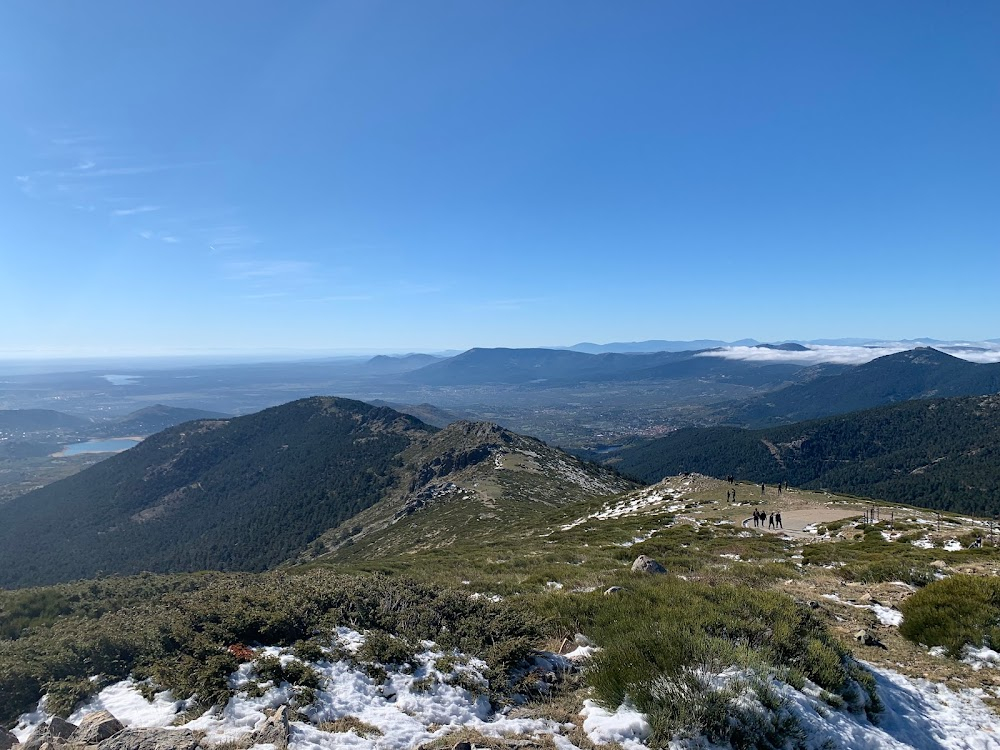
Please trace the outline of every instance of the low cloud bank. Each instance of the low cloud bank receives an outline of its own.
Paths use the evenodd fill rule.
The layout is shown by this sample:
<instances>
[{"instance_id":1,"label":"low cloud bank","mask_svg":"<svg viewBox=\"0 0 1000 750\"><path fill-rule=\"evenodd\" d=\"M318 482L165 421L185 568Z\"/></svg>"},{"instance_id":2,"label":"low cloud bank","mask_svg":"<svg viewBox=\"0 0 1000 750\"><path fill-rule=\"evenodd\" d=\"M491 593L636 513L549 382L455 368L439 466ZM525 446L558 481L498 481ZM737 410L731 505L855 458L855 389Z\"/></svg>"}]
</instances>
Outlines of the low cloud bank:
<instances>
[{"instance_id":1,"label":"low cloud bank","mask_svg":"<svg viewBox=\"0 0 1000 750\"><path fill-rule=\"evenodd\" d=\"M827 363L851 365L860 365L881 357L918 348L912 344L888 343L864 346L810 345L807 351L786 351L762 347L742 346L723 347L716 350L704 352L697 356L709 356L737 360L796 363L809 365ZM1000 345L992 343L949 342L932 347L951 355L976 363L1000 363Z\"/></svg>"}]
</instances>

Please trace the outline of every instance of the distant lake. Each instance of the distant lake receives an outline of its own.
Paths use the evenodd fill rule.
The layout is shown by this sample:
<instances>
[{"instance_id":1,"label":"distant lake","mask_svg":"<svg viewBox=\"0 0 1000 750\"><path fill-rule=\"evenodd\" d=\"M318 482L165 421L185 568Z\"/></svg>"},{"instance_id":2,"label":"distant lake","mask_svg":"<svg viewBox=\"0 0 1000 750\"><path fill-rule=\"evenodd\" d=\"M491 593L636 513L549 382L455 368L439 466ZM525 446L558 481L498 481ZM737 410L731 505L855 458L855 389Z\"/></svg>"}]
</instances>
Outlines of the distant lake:
<instances>
[{"instance_id":1,"label":"distant lake","mask_svg":"<svg viewBox=\"0 0 1000 750\"><path fill-rule=\"evenodd\" d=\"M110 383L117 386L130 385L137 383L142 379L142 375L130 375L108 374L101 376L104 378Z\"/></svg>"},{"instance_id":2,"label":"distant lake","mask_svg":"<svg viewBox=\"0 0 1000 750\"><path fill-rule=\"evenodd\" d=\"M142 441L137 439L127 438L116 438L118 439L94 440L65 446L58 456L70 456L88 453L115 453L123 451L133 447Z\"/></svg>"}]
</instances>

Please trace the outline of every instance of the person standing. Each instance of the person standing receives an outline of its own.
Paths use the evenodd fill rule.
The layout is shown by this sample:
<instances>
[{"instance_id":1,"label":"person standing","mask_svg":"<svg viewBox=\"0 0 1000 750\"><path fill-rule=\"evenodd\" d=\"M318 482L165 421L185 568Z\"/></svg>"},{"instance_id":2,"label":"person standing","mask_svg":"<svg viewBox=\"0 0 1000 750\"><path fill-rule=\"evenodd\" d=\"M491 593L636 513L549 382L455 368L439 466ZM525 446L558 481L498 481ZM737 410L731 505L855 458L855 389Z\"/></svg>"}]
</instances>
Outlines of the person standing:
<instances>
[{"instance_id":1,"label":"person standing","mask_svg":"<svg viewBox=\"0 0 1000 750\"><path fill-rule=\"evenodd\" d=\"M774 520L775 520L775 524L777 528L783 528L782 524L782 520L780 512L776 512Z\"/></svg>"}]
</instances>

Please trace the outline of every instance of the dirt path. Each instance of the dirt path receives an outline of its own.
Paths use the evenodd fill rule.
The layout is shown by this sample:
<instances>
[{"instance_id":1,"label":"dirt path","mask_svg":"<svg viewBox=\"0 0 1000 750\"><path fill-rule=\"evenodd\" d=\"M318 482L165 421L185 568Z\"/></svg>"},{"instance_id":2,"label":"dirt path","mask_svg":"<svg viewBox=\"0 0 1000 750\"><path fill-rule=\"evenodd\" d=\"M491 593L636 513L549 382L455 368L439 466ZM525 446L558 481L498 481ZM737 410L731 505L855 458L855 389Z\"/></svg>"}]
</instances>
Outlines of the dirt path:
<instances>
[{"instance_id":1,"label":"dirt path","mask_svg":"<svg viewBox=\"0 0 1000 750\"><path fill-rule=\"evenodd\" d=\"M838 507L820 506L794 508L781 511L783 525L783 529L769 529L766 525L757 529L769 533L784 533L794 537L808 537L813 536L804 530L805 526L818 523L826 523L859 515L862 509L849 506ZM742 527L747 528L754 528L752 516L742 520Z\"/></svg>"}]
</instances>

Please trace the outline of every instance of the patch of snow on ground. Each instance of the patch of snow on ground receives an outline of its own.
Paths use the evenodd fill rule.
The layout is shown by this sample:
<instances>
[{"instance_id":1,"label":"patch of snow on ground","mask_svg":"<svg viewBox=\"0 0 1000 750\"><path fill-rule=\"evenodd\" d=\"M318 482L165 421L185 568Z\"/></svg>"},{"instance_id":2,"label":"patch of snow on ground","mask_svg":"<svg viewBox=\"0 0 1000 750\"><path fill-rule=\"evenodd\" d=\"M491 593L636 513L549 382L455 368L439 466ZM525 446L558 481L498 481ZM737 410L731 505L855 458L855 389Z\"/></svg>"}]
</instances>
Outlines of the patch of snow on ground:
<instances>
[{"instance_id":1,"label":"patch of snow on ground","mask_svg":"<svg viewBox=\"0 0 1000 750\"><path fill-rule=\"evenodd\" d=\"M868 721L864 713L831 707L821 699L822 689L807 680L802 691L773 679L770 685L782 702L779 712L794 717L804 734L802 747L832 750L997 750L1000 746L1000 720L982 701L983 691L952 691L944 685L923 680L913 680L891 670L866 665L875 677L878 693L885 707L875 725ZM746 675L738 669L715 675L705 675L707 684L719 689L738 683ZM706 748L703 737L690 740L676 740L670 744L671 750L692 750ZM744 694L737 701L744 709L761 710L759 701L751 694Z\"/></svg>"},{"instance_id":2,"label":"patch of snow on ground","mask_svg":"<svg viewBox=\"0 0 1000 750\"><path fill-rule=\"evenodd\" d=\"M554 581L549 581L544 585L549 589L556 590L560 590L564 588L564 586L562 583Z\"/></svg>"},{"instance_id":3,"label":"patch of snow on ground","mask_svg":"<svg viewBox=\"0 0 1000 750\"><path fill-rule=\"evenodd\" d=\"M581 714L584 718L583 728L589 739L596 744L617 742L626 750L644 750L646 746L643 741L651 734L651 728L645 715L626 705L619 707L614 713L610 713L592 700L585 700Z\"/></svg>"},{"instance_id":4,"label":"patch of snow on ground","mask_svg":"<svg viewBox=\"0 0 1000 750\"><path fill-rule=\"evenodd\" d=\"M566 658L572 660L579 660L592 658L594 654L601 650L600 647L589 645L582 645L563 655Z\"/></svg>"},{"instance_id":5,"label":"patch of snow on ground","mask_svg":"<svg viewBox=\"0 0 1000 750\"><path fill-rule=\"evenodd\" d=\"M738 554L730 553L721 553L718 557L729 559L735 561L739 561L743 558Z\"/></svg>"},{"instance_id":6,"label":"patch of snow on ground","mask_svg":"<svg viewBox=\"0 0 1000 750\"><path fill-rule=\"evenodd\" d=\"M870 607L881 623L888 626L898 626L902 624L903 620L903 614L899 610L879 604L875 604Z\"/></svg>"},{"instance_id":7,"label":"patch of snow on ground","mask_svg":"<svg viewBox=\"0 0 1000 750\"><path fill-rule=\"evenodd\" d=\"M154 727L165 727L171 725L177 714L188 707L188 702L174 700L170 692L166 691L156 694L152 703L148 702L137 689L136 684L130 679L110 685L88 700L69 717L70 722L77 724L87 715L102 710L108 711L127 726Z\"/></svg>"},{"instance_id":8,"label":"patch of snow on ground","mask_svg":"<svg viewBox=\"0 0 1000 750\"><path fill-rule=\"evenodd\" d=\"M931 549L935 547L933 543L928 537L923 537L923 538L912 541L911 544L916 547L923 549Z\"/></svg>"},{"instance_id":9,"label":"patch of snow on ground","mask_svg":"<svg viewBox=\"0 0 1000 750\"><path fill-rule=\"evenodd\" d=\"M503 597L497 594L484 594L479 592L475 592L471 594L469 598L474 600L484 598L490 601L495 602L499 602L503 601Z\"/></svg>"},{"instance_id":10,"label":"patch of snow on ground","mask_svg":"<svg viewBox=\"0 0 1000 750\"><path fill-rule=\"evenodd\" d=\"M17 724L11 732L18 738L20 743L24 743L39 725L48 721L52 716L45 710L46 698L44 695L37 706L35 711L21 715Z\"/></svg>"},{"instance_id":11,"label":"patch of snow on ground","mask_svg":"<svg viewBox=\"0 0 1000 750\"><path fill-rule=\"evenodd\" d=\"M647 510L662 503L666 499L676 499L676 492L671 490L656 490L643 492L621 499L612 504L606 504L601 510L575 520L560 527L561 531L568 531L590 520L604 520L615 519L634 514ZM685 508L684 503L675 503L665 507L657 508L657 510L669 513L674 513Z\"/></svg>"},{"instance_id":12,"label":"patch of snow on ground","mask_svg":"<svg viewBox=\"0 0 1000 750\"><path fill-rule=\"evenodd\" d=\"M985 667L996 668L1000 668L1000 653L987 647L975 648L966 644L961 661L971 666L974 670L978 671Z\"/></svg>"},{"instance_id":13,"label":"patch of snow on ground","mask_svg":"<svg viewBox=\"0 0 1000 750\"><path fill-rule=\"evenodd\" d=\"M657 530L652 530L643 535L633 537L631 540L617 544L616 546L627 548L648 540L655 534Z\"/></svg>"},{"instance_id":14,"label":"patch of snow on ground","mask_svg":"<svg viewBox=\"0 0 1000 750\"><path fill-rule=\"evenodd\" d=\"M942 685L922 680L912 680L894 671L868 666L875 676L879 695L885 707L877 726L870 724L863 716L841 711L825 709L817 701L782 684L780 693L810 737L810 746L817 747L828 742L830 747L854 750L983 750L1000 748L1000 721L982 701L981 697L971 691L954 692Z\"/></svg>"},{"instance_id":15,"label":"patch of snow on ground","mask_svg":"<svg viewBox=\"0 0 1000 750\"><path fill-rule=\"evenodd\" d=\"M963 549L961 543L953 539L949 540L944 544L943 549L950 552L959 551Z\"/></svg>"},{"instance_id":16,"label":"patch of snow on ground","mask_svg":"<svg viewBox=\"0 0 1000 750\"><path fill-rule=\"evenodd\" d=\"M903 622L903 614L899 610L880 604L865 605L842 600L837 594L822 594L821 597L838 603L842 605L863 609L868 609L874 612L880 623L884 625L897 627Z\"/></svg>"}]
</instances>

